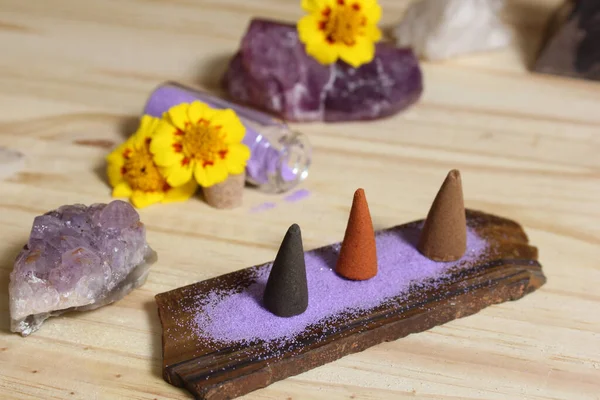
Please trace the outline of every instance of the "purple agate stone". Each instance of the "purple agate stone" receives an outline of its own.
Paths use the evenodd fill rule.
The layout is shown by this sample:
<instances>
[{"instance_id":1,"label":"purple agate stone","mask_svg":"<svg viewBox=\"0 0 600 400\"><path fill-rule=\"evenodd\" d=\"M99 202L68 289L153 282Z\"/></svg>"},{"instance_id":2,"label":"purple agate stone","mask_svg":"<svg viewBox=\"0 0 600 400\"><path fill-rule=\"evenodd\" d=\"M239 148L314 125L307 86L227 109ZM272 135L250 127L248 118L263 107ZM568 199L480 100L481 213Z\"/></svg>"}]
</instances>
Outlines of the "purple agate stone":
<instances>
[{"instance_id":1,"label":"purple agate stone","mask_svg":"<svg viewBox=\"0 0 600 400\"><path fill-rule=\"evenodd\" d=\"M26 336L37 330L47 318L72 310L91 310L118 300L145 282L150 265L156 261L156 254L146 242L144 225L140 222L139 215L131 205L122 201L114 201L108 204L95 204L88 207L80 204L64 206L35 218L28 242L18 256L10 276L9 290L11 323L11 330Z\"/></svg>"},{"instance_id":2,"label":"purple agate stone","mask_svg":"<svg viewBox=\"0 0 600 400\"><path fill-rule=\"evenodd\" d=\"M390 116L410 106L419 99L423 89L421 71L416 57L410 48L397 48L387 43L377 43L374 61L355 69L342 61L326 66L320 64L306 53L303 44L299 41L296 26L265 20L253 19L241 44L241 48L231 62L224 78L224 84L230 96L235 100L271 112L291 121L339 121L368 120Z\"/></svg>"}]
</instances>

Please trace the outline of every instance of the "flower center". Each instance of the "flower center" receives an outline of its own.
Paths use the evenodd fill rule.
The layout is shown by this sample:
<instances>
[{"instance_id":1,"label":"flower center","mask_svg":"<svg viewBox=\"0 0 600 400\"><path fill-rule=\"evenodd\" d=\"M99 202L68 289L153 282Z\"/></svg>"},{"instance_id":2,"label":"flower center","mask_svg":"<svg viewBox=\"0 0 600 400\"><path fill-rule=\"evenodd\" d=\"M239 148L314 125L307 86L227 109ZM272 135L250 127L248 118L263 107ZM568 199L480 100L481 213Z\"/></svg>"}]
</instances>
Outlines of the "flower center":
<instances>
[{"instance_id":1,"label":"flower center","mask_svg":"<svg viewBox=\"0 0 600 400\"><path fill-rule=\"evenodd\" d=\"M322 12L323 19L319 22L319 29L324 32L326 39L330 44L339 43L343 43L348 46L352 46L356 44L356 37L363 33L362 29L366 24L366 18L361 12L361 5L357 3L350 3L345 0L337 0L337 6L333 8L329 7L325 8Z\"/></svg>"},{"instance_id":2,"label":"flower center","mask_svg":"<svg viewBox=\"0 0 600 400\"><path fill-rule=\"evenodd\" d=\"M199 119L195 125L190 124L186 126L186 131L177 133L181 136L181 142L175 144L176 150L182 151L185 157L181 164L186 165L192 160L201 163L203 167L210 165L214 165L215 160L218 158L224 159L227 153L227 146L224 140L224 136L221 132L222 127L219 125L211 125L209 121L204 119Z\"/></svg>"},{"instance_id":3,"label":"flower center","mask_svg":"<svg viewBox=\"0 0 600 400\"><path fill-rule=\"evenodd\" d=\"M157 167L154 163L149 149L150 139L147 139L144 148L130 153L125 162L122 168L124 178L129 184L133 190L139 190L148 192L153 191L164 191L169 187L167 183L160 173Z\"/></svg>"}]
</instances>

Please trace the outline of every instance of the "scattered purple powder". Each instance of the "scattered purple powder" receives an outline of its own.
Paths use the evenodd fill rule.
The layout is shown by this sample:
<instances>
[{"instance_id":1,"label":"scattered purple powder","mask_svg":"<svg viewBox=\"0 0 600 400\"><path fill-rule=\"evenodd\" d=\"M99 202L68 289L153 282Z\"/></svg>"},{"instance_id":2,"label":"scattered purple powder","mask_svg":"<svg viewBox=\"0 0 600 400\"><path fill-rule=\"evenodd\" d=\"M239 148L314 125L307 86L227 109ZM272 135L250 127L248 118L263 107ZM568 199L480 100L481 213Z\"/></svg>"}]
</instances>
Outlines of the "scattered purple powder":
<instances>
[{"instance_id":1,"label":"scattered purple powder","mask_svg":"<svg viewBox=\"0 0 600 400\"><path fill-rule=\"evenodd\" d=\"M432 261L421 255L415 247L420 231L419 226L414 225L409 228L379 232L377 236L378 266L379 270L377 276L367 281L349 281L338 276L334 270L340 245L334 246L334 250L327 253L318 250L307 252L305 257L309 292L309 305L307 311L299 316L284 318L273 315L262 306L262 297L271 267L257 269L256 281L238 293L228 292L211 292L204 297L198 307L194 330L198 336L221 342L248 342L259 340L270 342L291 340L309 326L342 313L365 310L372 308L391 298L406 295L410 286L427 282L433 287L454 267L458 268L477 259L484 254L488 243L469 228L467 239L467 252L458 262L440 263Z\"/></svg>"},{"instance_id":2,"label":"scattered purple powder","mask_svg":"<svg viewBox=\"0 0 600 400\"><path fill-rule=\"evenodd\" d=\"M264 202L266 203L262 203L250 209L250 212L253 213L261 212L266 211L272 209L276 207L276 204L272 202Z\"/></svg>"},{"instance_id":3,"label":"scattered purple powder","mask_svg":"<svg viewBox=\"0 0 600 400\"><path fill-rule=\"evenodd\" d=\"M306 189L299 189L284 198L285 201L290 202L296 202L301 200L309 196L310 196L310 192Z\"/></svg>"}]
</instances>

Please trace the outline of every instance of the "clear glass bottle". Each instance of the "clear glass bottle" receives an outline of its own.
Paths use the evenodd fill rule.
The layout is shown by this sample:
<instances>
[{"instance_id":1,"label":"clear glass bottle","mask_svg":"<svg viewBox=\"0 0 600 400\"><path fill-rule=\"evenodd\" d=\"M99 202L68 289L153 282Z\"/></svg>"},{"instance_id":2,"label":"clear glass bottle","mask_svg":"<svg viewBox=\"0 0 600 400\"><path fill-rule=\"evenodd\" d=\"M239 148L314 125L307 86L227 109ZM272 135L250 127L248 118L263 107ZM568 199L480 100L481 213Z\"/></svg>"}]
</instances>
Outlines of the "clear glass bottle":
<instances>
[{"instance_id":1,"label":"clear glass bottle","mask_svg":"<svg viewBox=\"0 0 600 400\"><path fill-rule=\"evenodd\" d=\"M170 108L178 104L192 102L198 99L214 108L228 108L233 109L246 127L246 132L243 142L251 149L251 156L246 167L246 182L263 191L273 193L281 193L290 190L307 177L311 161L311 146L306 136L302 133L291 131L285 122L260 111L231 102L197 89L190 88L174 82L166 82L155 89L150 96L144 110L145 114L160 117Z\"/></svg>"}]
</instances>

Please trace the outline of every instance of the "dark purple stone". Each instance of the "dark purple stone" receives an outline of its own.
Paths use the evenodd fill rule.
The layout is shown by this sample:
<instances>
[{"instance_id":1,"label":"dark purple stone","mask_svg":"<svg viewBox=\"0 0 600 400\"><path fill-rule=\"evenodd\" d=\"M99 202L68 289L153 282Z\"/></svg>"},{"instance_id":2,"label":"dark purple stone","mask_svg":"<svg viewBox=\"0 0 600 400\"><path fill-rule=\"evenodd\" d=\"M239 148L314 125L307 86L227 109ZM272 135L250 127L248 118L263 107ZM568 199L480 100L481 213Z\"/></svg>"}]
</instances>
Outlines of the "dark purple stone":
<instances>
[{"instance_id":1,"label":"dark purple stone","mask_svg":"<svg viewBox=\"0 0 600 400\"><path fill-rule=\"evenodd\" d=\"M240 49L231 62L224 78L224 84L230 96L235 100L275 114L289 121L339 121L368 120L390 116L410 106L419 99L423 89L422 76L417 59L410 48L401 49L385 43L377 43L374 61L356 69L341 61L329 66L322 65L305 53L304 46L299 40L295 26L256 18L251 23L242 41Z\"/></svg>"},{"instance_id":2,"label":"dark purple stone","mask_svg":"<svg viewBox=\"0 0 600 400\"><path fill-rule=\"evenodd\" d=\"M534 68L538 72L546 73L592 80L600 80L600 0L572 0L566 2L557 12L549 25L545 44Z\"/></svg>"},{"instance_id":3,"label":"dark purple stone","mask_svg":"<svg viewBox=\"0 0 600 400\"><path fill-rule=\"evenodd\" d=\"M288 230L283 240L277 255L273 263L263 296L263 301L266 308L274 314L281 317L289 317L301 314L307 309L309 300L304 253L300 227L294 223Z\"/></svg>"}]
</instances>

